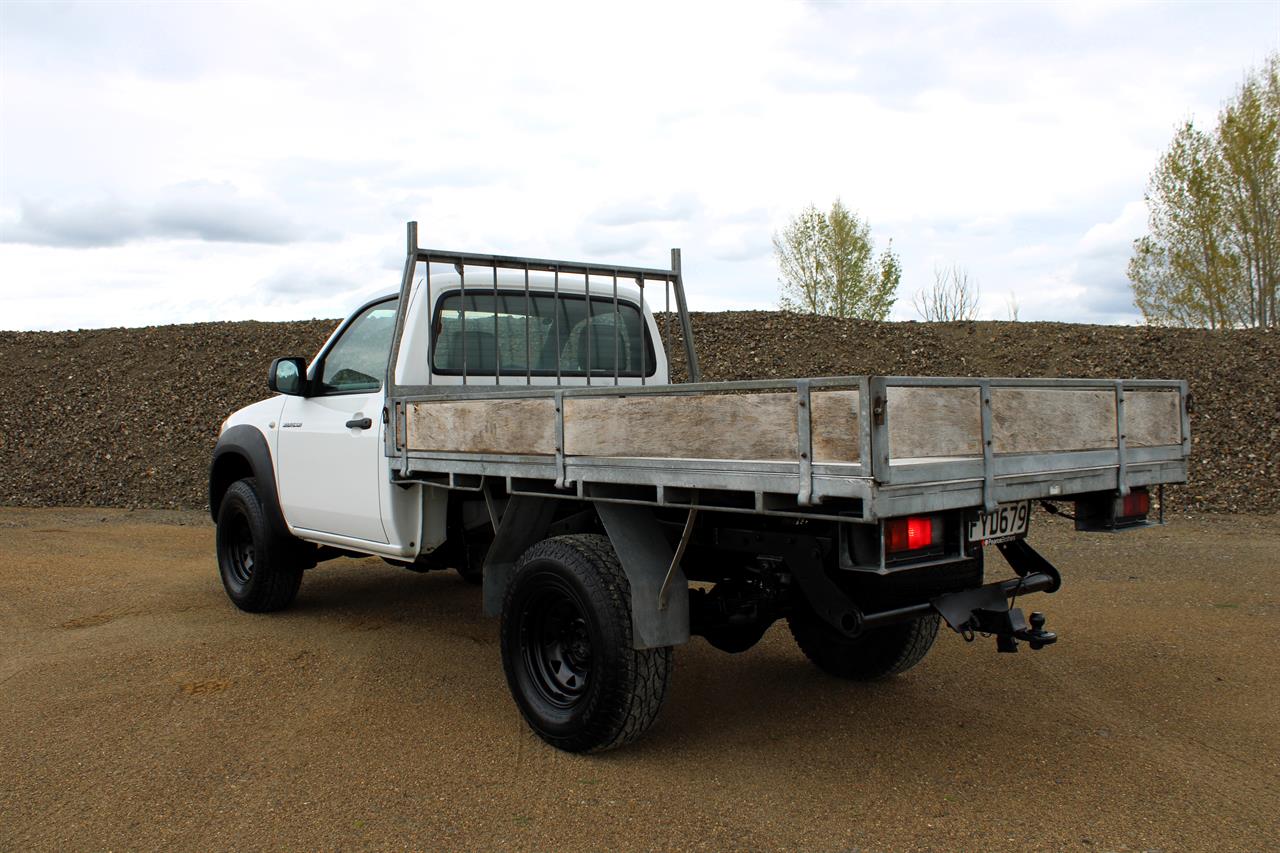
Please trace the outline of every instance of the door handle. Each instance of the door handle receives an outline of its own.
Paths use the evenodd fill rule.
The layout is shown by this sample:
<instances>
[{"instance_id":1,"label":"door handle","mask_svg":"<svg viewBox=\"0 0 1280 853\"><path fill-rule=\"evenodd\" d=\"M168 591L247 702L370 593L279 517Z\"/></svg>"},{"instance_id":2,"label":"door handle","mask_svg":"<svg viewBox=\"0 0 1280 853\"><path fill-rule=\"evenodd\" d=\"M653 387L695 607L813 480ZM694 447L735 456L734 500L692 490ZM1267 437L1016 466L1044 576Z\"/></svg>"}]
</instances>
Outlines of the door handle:
<instances>
[{"instance_id":1,"label":"door handle","mask_svg":"<svg viewBox=\"0 0 1280 853\"><path fill-rule=\"evenodd\" d=\"M366 417L362 418L348 420L345 425L348 428L358 429L363 430L371 428L372 424L371 418Z\"/></svg>"}]
</instances>

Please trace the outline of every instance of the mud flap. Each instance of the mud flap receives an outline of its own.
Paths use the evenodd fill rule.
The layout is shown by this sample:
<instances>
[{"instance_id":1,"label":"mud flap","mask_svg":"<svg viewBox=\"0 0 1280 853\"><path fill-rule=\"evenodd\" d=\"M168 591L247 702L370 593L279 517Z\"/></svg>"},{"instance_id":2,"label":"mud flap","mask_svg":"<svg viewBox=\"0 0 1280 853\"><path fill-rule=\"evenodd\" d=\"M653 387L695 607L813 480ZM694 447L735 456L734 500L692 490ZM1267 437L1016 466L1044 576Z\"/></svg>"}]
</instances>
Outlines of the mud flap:
<instances>
[{"instance_id":1,"label":"mud flap","mask_svg":"<svg viewBox=\"0 0 1280 853\"><path fill-rule=\"evenodd\" d=\"M675 565L668 588L665 606L659 600L659 596L674 558L674 552L651 510L640 506L602 502L596 502L595 507L630 583L634 647L638 649L664 647L688 642L690 634L688 581L680 567Z\"/></svg>"}]
</instances>

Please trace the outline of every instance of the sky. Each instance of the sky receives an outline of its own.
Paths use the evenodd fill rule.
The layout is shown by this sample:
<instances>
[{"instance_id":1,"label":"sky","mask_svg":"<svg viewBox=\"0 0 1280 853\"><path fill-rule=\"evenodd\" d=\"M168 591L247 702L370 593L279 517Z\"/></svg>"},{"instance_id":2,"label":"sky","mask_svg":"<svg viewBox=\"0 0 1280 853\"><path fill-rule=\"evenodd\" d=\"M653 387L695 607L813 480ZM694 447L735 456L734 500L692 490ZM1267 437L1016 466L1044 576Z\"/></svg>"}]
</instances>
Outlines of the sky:
<instances>
[{"instance_id":1,"label":"sky","mask_svg":"<svg viewBox=\"0 0 1280 853\"><path fill-rule=\"evenodd\" d=\"M32 3L0 0L0 329L66 329L248 319L277 320L344 316L365 298L397 289L404 261L406 220L417 220L422 246L666 267L671 247L681 246L686 287L693 310L776 309L779 288L770 238L800 209L840 199L868 222L879 249L891 242L904 270L892 319L916 319L911 295L932 283L935 269L960 265L981 286L981 317L1029 320L1137 323L1125 271L1133 240L1145 232L1144 188L1151 169L1181 121L1208 126L1249 69L1280 48L1280 2L1003 4L712 3L349 3L126 2Z\"/></svg>"}]
</instances>

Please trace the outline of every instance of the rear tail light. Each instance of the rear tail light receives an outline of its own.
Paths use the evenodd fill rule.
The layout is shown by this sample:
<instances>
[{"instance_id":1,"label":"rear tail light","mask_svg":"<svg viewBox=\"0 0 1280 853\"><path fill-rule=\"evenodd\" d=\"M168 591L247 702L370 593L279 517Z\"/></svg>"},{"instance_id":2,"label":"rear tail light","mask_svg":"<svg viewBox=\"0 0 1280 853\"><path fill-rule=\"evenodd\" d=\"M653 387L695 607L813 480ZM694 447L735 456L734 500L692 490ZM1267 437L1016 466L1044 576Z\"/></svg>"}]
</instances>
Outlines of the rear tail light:
<instances>
[{"instance_id":1,"label":"rear tail light","mask_svg":"<svg viewBox=\"0 0 1280 853\"><path fill-rule=\"evenodd\" d=\"M1123 499L1122 516L1128 518L1146 516L1150 509L1150 495L1145 489L1133 489Z\"/></svg>"},{"instance_id":2,"label":"rear tail light","mask_svg":"<svg viewBox=\"0 0 1280 853\"><path fill-rule=\"evenodd\" d=\"M931 547L942 538L941 525L935 522L935 518L931 516L913 516L886 520L884 527L885 552L896 553L918 550Z\"/></svg>"}]
</instances>

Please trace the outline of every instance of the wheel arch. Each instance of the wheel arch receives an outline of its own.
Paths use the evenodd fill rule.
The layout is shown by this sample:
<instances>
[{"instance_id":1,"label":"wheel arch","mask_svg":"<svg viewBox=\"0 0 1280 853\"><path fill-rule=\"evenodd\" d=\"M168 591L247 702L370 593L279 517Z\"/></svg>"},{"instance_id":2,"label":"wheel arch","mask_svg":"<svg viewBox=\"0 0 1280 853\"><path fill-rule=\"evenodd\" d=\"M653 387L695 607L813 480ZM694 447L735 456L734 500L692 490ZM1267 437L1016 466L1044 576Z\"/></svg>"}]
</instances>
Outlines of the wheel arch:
<instances>
[{"instance_id":1,"label":"wheel arch","mask_svg":"<svg viewBox=\"0 0 1280 853\"><path fill-rule=\"evenodd\" d=\"M209 512L216 523L220 506L228 488L236 481L251 476L257 481L257 492L262 502L264 511L280 541L287 541L292 538L280 506L274 467L269 445L261 431L251 425L241 424L227 429L219 438L215 446L209 474Z\"/></svg>"}]
</instances>

